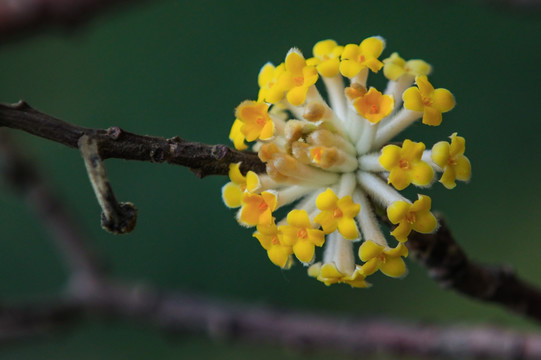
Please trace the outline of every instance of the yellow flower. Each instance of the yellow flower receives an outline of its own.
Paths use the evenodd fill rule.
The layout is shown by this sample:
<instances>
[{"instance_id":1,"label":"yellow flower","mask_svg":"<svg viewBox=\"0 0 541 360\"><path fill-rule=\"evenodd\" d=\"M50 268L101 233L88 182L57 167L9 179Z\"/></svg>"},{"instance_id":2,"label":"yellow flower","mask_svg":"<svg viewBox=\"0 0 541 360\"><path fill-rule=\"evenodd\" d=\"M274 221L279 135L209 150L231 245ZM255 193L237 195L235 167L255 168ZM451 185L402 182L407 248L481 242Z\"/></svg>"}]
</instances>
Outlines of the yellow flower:
<instances>
[{"instance_id":1,"label":"yellow flower","mask_svg":"<svg viewBox=\"0 0 541 360\"><path fill-rule=\"evenodd\" d=\"M353 105L359 114L372 123L377 123L391 113L394 107L394 100L392 96L384 95L373 87L368 92L358 97L354 100Z\"/></svg>"},{"instance_id":2,"label":"yellow flower","mask_svg":"<svg viewBox=\"0 0 541 360\"><path fill-rule=\"evenodd\" d=\"M285 64L283 63L275 67L270 63L266 63L261 69L258 78L258 83L260 88L258 96L258 102L262 101L267 102L272 104L276 103L281 100L286 89L278 85L278 80L285 70Z\"/></svg>"},{"instance_id":3,"label":"yellow flower","mask_svg":"<svg viewBox=\"0 0 541 360\"><path fill-rule=\"evenodd\" d=\"M444 170L443 175L439 181L448 189L453 189L456 185L455 180L465 181L469 181L471 177L471 165L469 159L463 155L465 151L465 139L454 133L451 136L451 143L443 141L435 144L432 149L431 156L434 162Z\"/></svg>"},{"instance_id":4,"label":"yellow flower","mask_svg":"<svg viewBox=\"0 0 541 360\"><path fill-rule=\"evenodd\" d=\"M299 260L305 263L311 262L314 256L315 246L321 247L325 241L325 236L324 232L313 228L307 213L305 210L294 209L288 213L287 218L288 225L283 225L278 227L278 231L282 233L282 239L283 243L293 247L293 252Z\"/></svg>"},{"instance_id":5,"label":"yellow flower","mask_svg":"<svg viewBox=\"0 0 541 360\"><path fill-rule=\"evenodd\" d=\"M263 140L268 140L272 138L274 131L274 124L268 113L269 106L265 103L246 100L239 105L236 109L236 116L242 123L240 130L245 136L247 141L254 141L258 139Z\"/></svg>"},{"instance_id":6,"label":"yellow flower","mask_svg":"<svg viewBox=\"0 0 541 360\"><path fill-rule=\"evenodd\" d=\"M405 201L396 201L387 208L387 215L392 224L399 224L391 233L398 241L403 242L407 241L407 238L412 230L421 233L432 233L437 227L437 221L434 215L430 212L431 206L431 199L429 196L419 195L417 200L412 204Z\"/></svg>"},{"instance_id":7,"label":"yellow flower","mask_svg":"<svg viewBox=\"0 0 541 360\"><path fill-rule=\"evenodd\" d=\"M229 138L234 144L234 146L236 149L241 151L247 149L248 146L244 142L246 138L244 134L242 133L241 129L243 125L243 122L238 119L235 119L235 120L230 131Z\"/></svg>"},{"instance_id":8,"label":"yellow flower","mask_svg":"<svg viewBox=\"0 0 541 360\"><path fill-rule=\"evenodd\" d=\"M446 188L454 188L456 180L468 180L471 175L470 163L464 155L464 139L453 134L450 142L437 143L430 151L425 150L425 143L394 138L422 117L425 124L436 125L440 123L442 114L454 107L454 98L446 89L435 89L426 78L432 67L422 60L404 60L395 52L383 61L379 60L385 45L385 39L375 36L367 38L360 43L340 46L333 39L322 40L313 45L313 58L305 59L300 51L294 48L287 53L284 62L276 66L266 63L258 74L259 93L256 101L244 101L236 109L236 118L229 135L237 150L250 149L265 165L265 174L240 173L240 164L230 164L230 181L222 189L222 197L228 207L238 207L237 220L242 226L258 226L253 236L257 238L273 264L285 269L291 266L295 257L306 265L316 263L308 269L309 275L327 284L345 283L355 287L367 287L366 277L379 270L390 276L399 277L407 273L403 258L408 254L404 244L412 230L424 233L434 232L437 227L437 220L430 211L431 199L421 195L415 203L399 192L410 185L430 186L437 171L443 173L440 180ZM390 247L376 215L380 206L386 208L388 217L395 226L391 233L400 243L394 248ZM383 94L368 84L368 73L382 70L380 77L389 79ZM291 209L286 218L274 219L281 211L275 210L287 206ZM324 245L320 259L316 248ZM409 89L414 79L418 84ZM394 141L403 141L398 147Z\"/></svg>"},{"instance_id":9,"label":"yellow flower","mask_svg":"<svg viewBox=\"0 0 541 360\"><path fill-rule=\"evenodd\" d=\"M357 266L354 272L350 275L346 275L339 271L333 263L322 264L318 262L309 267L308 271L308 275L315 278L328 286L338 283L345 283L355 288L366 288L370 286L365 280L365 276L362 271L361 267Z\"/></svg>"},{"instance_id":10,"label":"yellow flower","mask_svg":"<svg viewBox=\"0 0 541 360\"><path fill-rule=\"evenodd\" d=\"M307 60L307 64L315 66L319 73L320 74L325 77L332 77L338 75L340 62L339 58L343 51L344 47L342 46L338 46L335 40L328 40L318 41L313 48L313 53L314 57Z\"/></svg>"},{"instance_id":11,"label":"yellow flower","mask_svg":"<svg viewBox=\"0 0 541 360\"><path fill-rule=\"evenodd\" d=\"M405 275L407 271L404 261L401 257L407 257L408 251L406 247L402 243L398 244L396 248L389 248L375 243L367 239L359 248L359 256L361 260L367 262L361 267L366 276L370 275L379 269L384 274L391 277L400 277Z\"/></svg>"},{"instance_id":12,"label":"yellow flower","mask_svg":"<svg viewBox=\"0 0 541 360\"><path fill-rule=\"evenodd\" d=\"M402 148L395 145L388 145L383 148L379 158L379 162L386 170L390 171L388 182L394 186L397 190L402 190L412 183L419 186L425 186L429 185L433 178L434 174L432 167L421 159L425 146L422 142L417 143L407 139L404 140Z\"/></svg>"},{"instance_id":13,"label":"yellow flower","mask_svg":"<svg viewBox=\"0 0 541 360\"><path fill-rule=\"evenodd\" d=\"M316 200L316 206L322 211L315 217L314 221L322 226L323 230L327 235L333 232L337 229L344 238L351 240L357 239L359 236L359 232L356 224L354 218L360 211L360 205L353 202L352 197L348 195L339 199L331 189L327 188L324 192L319 195Z\"/></svg>"},{"instance_id":14,"label":"yellow flower","mask_svg":"<svg viewBox=\"0 0 541 360\"><path fill-rule=\"evenodd\" d=\"M257 231L252 235L257 238L262 246L267 252L269 259L276 265L282 268L289 268L291 265L290 256L293 252L292 247L283 243L281 240L281 235L273 221L270 225L257 225Z\"/></svg>"},{"instance_id":15,"label":"yellow flower","mask_svg":"<svg viewBox=\"0 0 541 360\"><path fill-rule=\"evenodd\" d=\"M222 187L222 197L225 204L230 208L235 208L241 206L241 198L245 190L252 192L259 187L259 177L254 171L248 171L245 177L240 171L240 162L238 163L233 163L229 165L229 176L231 181Z\"/></svg>"},{"instance_id":16,"label":"yellow flower","mask_svg":"<svg viewBox=\"0 0 541 360\"><path fill-rule=\"evenodd\" d=\"M270 225L273 221L272 212L277 208L277 197L273 192L265 191L260 194L260 195L248 192L244 192L241 199L242 206L238 214L238 220L240 224L247 226L264 225Z\"/></svg>"},{"instance_id":17,"label":"yellow flower","mask_svg":"<svg viewBox=\"0 0 541 360\"><path fill-rule=\"evenodd\" d=\"M377 59L382 53L384 47L384 43L380 37L369 37L361 42L360 45L350 44L346 45L341 56L340 71L345 77L352 78L365 68L369 68L374 72L378 72L383 67L383 63Z\"/></svg>"},{"instance_id":18,"label":"yellow flower","mask_svg":"<svg viewBox=\"0 0 541 360\"><path fill-rule=\"evenodd\" d=\"M408 88L403 94L404 108L415 111L423 112L422 122L425 124L435 126L440 125L442 120L442 113L447 112L454 108L455 104L455 100L451 92L444 88L435 89L425 76L418 76L416 79L417 87Z\"/></svg>"},{"instance_id":19,"label":"yellow flower","mask_svg":"<svg viewBox=\"0 0 541 360\"><path fill-rule=\"evenodd\" d=\"M300 52L296 49L291 49L288 53L285 60L285 71L280 77L278 85L282 88L286 89L287 93L286 98L292 105L299 106L305 102L307 93L309 87L315 84L318 78L318 74L316 68L307 64L306 61Z\"/></svg>"},{"instance_id":20,"label":"yellow flower","mask_svg":"<svg viewBox=\"0 0 541 360\"><path fill-rule=\"evenodd\" d=\"M407 62L399 56L397 52L395 52L388 58L383 60L384 65L383 70L385 77L391 80L395 81L399 78L404 75L408 75L413 77L430 75L431 70L431 66L423 60L416 59L408 60Z\"/></svg>"}]
</instances>

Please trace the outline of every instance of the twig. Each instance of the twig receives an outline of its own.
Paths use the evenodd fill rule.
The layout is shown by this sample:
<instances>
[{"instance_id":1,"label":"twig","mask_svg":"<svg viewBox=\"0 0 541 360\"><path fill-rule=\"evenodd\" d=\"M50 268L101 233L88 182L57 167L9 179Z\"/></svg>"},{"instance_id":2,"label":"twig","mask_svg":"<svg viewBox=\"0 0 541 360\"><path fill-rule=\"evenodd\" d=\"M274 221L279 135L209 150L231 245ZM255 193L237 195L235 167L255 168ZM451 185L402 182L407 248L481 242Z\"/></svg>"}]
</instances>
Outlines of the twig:
<instances>
[{"instance_id":1,"label":"twig","mask_svg":"<svg viewBox=\"0 0 541 360\"><path fill-rule=\"evenodd\" d=\"M509 266L487 266L476 263L469 259L465 252L456 242L443 217L439 215L440 228L434 234L425 234L413 233L407 244L413 256L419 261L426 266L432 278L438 282L442 287L452 289L460 293L482 301L499 304L514 312L537 321L541 323L541 291L537 288L520 279Z\"/></svg>"},{"instance_id":2,"label":"twig","mask_svg":"<svg viewBox=\"0 0 541 360\"><path fill-rule=\"evenodd\" d=\"M178 137L168 138L139 135L127 132L117 127L112 127L106 130L86 128L70 124L40 112L32 108L23 101L13 104L0 104L0 126L16 129L77 149L81 136L86 135L94 139L97 143L99 155L102 159L114 158L155 162L159 163L164 162L188 167L199 177L210 175L224 175L228 174L230 163L242 162L240 169L244 172L251 170L261 173L265 171L265 166L259 159L256 153L238 151L223 145L210 145L194 142L187 142Z\"/></svg>"},{"instance_id":3,"label":"twig","mask_svg":"<svg viewBox=\"0 0 541 360\"><path fill-rule=\"evenodd\" d=\"M104 9L111 8L114 4L143 2L140 0L0 0L0 38L5 38L9 35L20 35L50 25L58 25L72 28L81 24Z\"/></svg>"},{"instance_id":4,"label":"twig","mask_svg":"<svg viewBox=\"0 0 541 360\"><path fill-rule=\"evenodd\" d=\"M137 210L133 204L129 202L118 203L106 174L105 168L99 156L96 141L87 135L83 135L79 140L79 147L84 160L88 175L98 201L102 209L101 222L102 228L110 232L117 234L125 234L131 232L135 227L137 216Z\"/></svg>"}]
</instances>

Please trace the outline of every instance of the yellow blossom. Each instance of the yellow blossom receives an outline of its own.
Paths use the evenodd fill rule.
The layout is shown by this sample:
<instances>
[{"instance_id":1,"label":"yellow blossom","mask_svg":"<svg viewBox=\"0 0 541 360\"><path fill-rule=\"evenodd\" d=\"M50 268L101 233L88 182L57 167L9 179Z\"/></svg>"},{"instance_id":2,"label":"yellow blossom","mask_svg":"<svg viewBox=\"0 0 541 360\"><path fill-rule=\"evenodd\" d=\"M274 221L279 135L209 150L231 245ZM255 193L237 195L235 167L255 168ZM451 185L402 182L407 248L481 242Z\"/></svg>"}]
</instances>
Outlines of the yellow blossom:
<instances>
[{"instance_id":1,"label":"yellow blossom","mask_svg":"<svg viewBox=\"0 0 541 360\"><path fill-rule=\"evenodd\" d=\"M407 257L408 251L406 247L402 243L398 244L396 248L389 248L375 243L367 239L359 248L359 256L361 260L366 262L362 267L366 277L379 269L384 274L391 277L400 277L405 275L407 271L404 261L401 257Z\"/></svg>"},{"instance_id":2,"label":"yellow blossom","mask_svg":"<svg viewBox=\"0 0 541 360\"><path fill-rule=\"evenodd\" d=\"M265 191L260 194L260 195L248 192L244 192L241 199L242 206L238 214L238 222L245 226L266 225L271 224L273 220L272 213L277 208L277 197L273 192Z\"/></svg>"},{"instance_id":3,"label":"yellow blossom","mask_svg":"<svg viewBox=\"0 0 541 360\"><path fill-rule=\"evenodd\" d=\"M437 221L434 215L430 212L431 206L431 199L429 196L419 195L418 199L412 204L405 201L396 201L387 208L387 215L392 224L399 224L391 233L398 241L403 242L407 241L407 238L412 230L421 233L432 233L437 227Z\"/></svg>"},{"instance_id":4,"label":"yellow blossom","mask_svg":"<svg viewBox=\"0 0 541 360\"><path fill-rule=\"evenodd\" d=\"M394 100L392 96L383 94L374 88L370 88L368 92L358 97L354 100L353 105L359 114L372 123L377 123L391 113L394 107Z\"/></svg>"},{"instance_id":5,"label":"yellow blossom","mask_svg":"<svg viewBox=\"0 0 541 360\"><path fill-rule=\"evenodd\" d=\"M327 286L338 283L345 283L355 288L366 288L370 286L365 280L365 275L363 274L362 267L357 266L355 270L351 275L347 275L339 271L333 263L322 264L319 262L310 266L308 271L309 276L313 277L322 282Z\"/></svg>"},{"instance_id":6,"label":"yellow blossom","mask_svg":"<svg viewBox=\"0 0 541 360\"><path fill-rule=\"evenodd\" d=\"M319 73L320 74L325 77L332 77L338 75L340 62L339 58L343 51L344 47L342 46L338 46L335 40L328 40L318 41L313 48L313 53L314 57L307 60L307 64L315 66Z\"/></svg>"},{"instance_id":7,"label":"yellow blossom","mask_svg":"<svg viewBox=\"0 0 541 360\"><path fill-rule=\"evenodd\" d=\"M463 155L465 151L465 139L454 133L451 136L451 143L443 141L435 144L432 149L431 156L434 162L444 170L443 175L439 181L448 189L453 189L456 185L455 180L465 181L469 181L471 177L471 165L469 159Z\"/></svg>"},{"instance_id":8,"label":"yellow blossom","mask_svg":"<svg viewBox=\"0 0 541 360\"><path fill-rule=\"evenodd\" d=\"M278 231L282 233L282 239L283 243L293 247L293 252L299 260L305 263L311 262L314 256L315 246L321 247L325 241L325 235L323 231L313 228L307 213L305 210L294 209L288 213L287 218L288 225L283 225L278 227Z\"/></svg>"},{"instance_id":9,"label":"yellow blossom","mask_svg":"<svg viewBox=\"0 0 541 360\"><path fill-rule=\"evenodd\" d=\"M348 195L339 199L331 189L327 188L324 192L319 195L316 200L316 206L322 211L315 217L314 221L322 226L323 230L327 235L333 232L337 229L344 238L351 240L357 239L359 236L359 232L356 224L354 218L360 211L360 205L353 202L352 197Z\"/></svg>"},{"instance_id":10,"label":"yellow blossom","mask_svg":"<svg viewBox=\"0 0 541 360\"><path fill-rule=\"evenodd\" d=\"M290 257L293 252L292 247L283 243L281 240L281 235L274 222L269 225L257 225L257 231L252 235L257 238L262 246L267 252L269 259L276 265L282 268L289 268L291 264Z\"/></svg>"},{"instance_id":11,"label":"yellow blossom","mask_svg":"<svg viewBox=\"0 0 541 360\"><path fill-rule=\"evenodd\" d=\"M236 116L242 123L240 130L245 136L247 141L253 141L258 139L265 140L272 138L274 131L274 124L268 113L269 106L265 103L246 100L239 105L236 109Z\"/></svg>"},{"instance_id":12,"label":"yellow blossom","mask_svg":"<svg viewBox=\"0 0 541 360\"><path fill-rule=\"evenodd\" d=\"M425 162L421 160L425 145L421 142L417 143L407 139L404 140L402 148L395 145L388 145L383 148L379 158L379 162L384 168L390 172L388 182L394 186L397 190L402 190L412 183L419 186L424 186L429 185L433 178L434 172L431 166Z\"/></svg>"},{"instance_id":13,"label":"yellow blossom","mask_svg":"<svg viewBox=\"0 0 541 360\"><path fill-rule=\"evenodd\" d=\"M383 70L385 77L391 80L395 81L399 78L404 75L408 75L414 77L418 76L429 75L431 71L431 66L423 60L415 59L410 60L406 61L399 56L397 52L395 52L388 58L383 60L384 65Z\"/></svg>"},{"instance_id":14,"label":"yellow blossom","mask_svg":"<svg viewBox=\"0 0 541 360\"><path fill-rule=\"evenodd\" d=\"M231 181L222 187L222 198L227 207L234 208L241 206L241 198L245 190L252 192L259 186L259 177L254 171L248 171L245 177L240 171L240 162L238 163L233 163L229 165L229 176Z\"/></svg>"},{"instance_id":15,"label":"yellow blossom","mask_svg":"<svg viewBox=\"0 0 541 360\"><path fill-rule=\"evenodd\" d=\"M410 87L403 93L404 107L407 109L415 111L423 112L422 122L425 124L435 126L440 125L442 120L442 113L447 112L454 108L455 105L455 101L453 96L449 90L441 88L435 89L425 76L419 76L415 78L418 87Z\"/></svg>"},{"instance_id":16,"label":"yellow blossom","mask_svg":"<svg viewBox=\"0 0 541 360\"><path fill-rule=\"evenodd\" d=\"M278 102L283 98L284 92L287 90L278 84L278 80L285 70L285 65L286 64L282 63L276 67L270 63L266 63L261 69L258 78L258 83L260 88L258 96L258 101L262 101L273 104Z\"/></svg>"},{"instance_id":17,"label":"yellow blossom","mask_svg":"<svg viewBox=\"0 0 541 360\"><path fill-rule=\"evenodd\" d=\"M282 88L286 89L287 93L286 95L287 99L292 105L299 106L305 102L309 87L315 84L318 78L318 74L316 68L307 64L306 61L300 52L296 49L292 49L288 53L285 60L285 71L280 77L278 85Z\"/></svg>"},{"instance_id":18,"label":"yellow blossom","mask_svg":"<svg viewBox=\"0 0 541 360\"><path fill-rule=\"evenodd\" d=\"M404 244L411 232L430 233L437 229L437 220L431 212L431 198L422 195L414 202L399 192L411 184L426 187L432 184L435 172L443 173L440 180L446 188L453 188L456 180L468 180L471 176L471 166L464 154L465 140L453 134L450 141L438 143L428 152L422 142L414 142L398 135L421 118L424 124L439 125L443 113L454 107L454 97L447 89L434 89L427 78L432 66L421 60L404 60L396 52L380 61L386 40L373 36L355 44L340 46L333 40L322 40L313 45L313 58L305 59L299 49L293 48L286 54L284 62L276 66L268 62L260 69L258 77L259 91L256 101L244 101L237 108L229 136L238 150L248 149L264 163L265 175L257 175L253 172L240 173L240 164L230 164L229 181L222 189L222 197L228 207L237 207L237 221L244 226L258 226L253 236L258 239L272 263L284 269L290 268L295 258L309 267L308 274L327 285L341 283L361 288L370 286L365 278L379 270L393 278L406 274L405 260L407 249ZM384 207L390 220L395 226L391 233L398 241L398 246L391 248L379 223L378 206ZM388 82L383 94L371 86L372 72ZM286 207L291 210L285 218L275 219L282 212L275 210ZM416 85L408 89L415 79ZM321 253L315 249L323 246Z\"/></svg>"},{"instance_id":19,"label":"yellow blossom","mask_svg":"<svg viewBox=\"0 0 541 360\"><path fill-rule=\"evenodd\" d=\"M246 136L242 133L241 129L243 125L243 122L238 119L235 119L235 120L230 131L229 138L234 144L234 146L236 149L241 151L247 149L248 146L245 143Z\"/></svg>"},{"instance_id":20,"label":"yellow blossom","mask_svg":"<svg viewBox=\"0 0 541 360\"><path fill-rule=\"evenodd\" d=\"M341 56L340 71L345 77L352 78L365 68L369 68L374 72L378 72L384 64L378 59L382 52L384 47L384 43L380 37L369 37L361 42L359 45L351 44L346 45Z\"/></svg>"}]
</instances>

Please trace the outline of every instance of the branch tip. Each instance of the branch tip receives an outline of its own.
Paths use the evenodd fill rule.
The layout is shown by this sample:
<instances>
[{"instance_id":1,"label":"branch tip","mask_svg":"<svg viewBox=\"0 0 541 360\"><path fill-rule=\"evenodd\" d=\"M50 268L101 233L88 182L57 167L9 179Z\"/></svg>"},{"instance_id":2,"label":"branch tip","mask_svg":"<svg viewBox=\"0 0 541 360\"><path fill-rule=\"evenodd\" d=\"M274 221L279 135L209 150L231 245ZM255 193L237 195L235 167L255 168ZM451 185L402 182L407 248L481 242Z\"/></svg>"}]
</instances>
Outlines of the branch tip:
<instances>
[{"instance_id":1,"label":"branch tip","mask_svg":"<svg viewBox=\"0 0 541 360\"><path fill-rule=\"evenodd\" d=\"M134 205L128 202L122 203L118 203L112 189L106 174L105 168L99 154L98 144L95 139L87 135L82 135L78 142L79 148L83 157L89 178L99 204L102 208L101 221L102 228L114 234L125 234L133 231L136 223L137 215L137 211Z\"/></svg>"}]
</instances>

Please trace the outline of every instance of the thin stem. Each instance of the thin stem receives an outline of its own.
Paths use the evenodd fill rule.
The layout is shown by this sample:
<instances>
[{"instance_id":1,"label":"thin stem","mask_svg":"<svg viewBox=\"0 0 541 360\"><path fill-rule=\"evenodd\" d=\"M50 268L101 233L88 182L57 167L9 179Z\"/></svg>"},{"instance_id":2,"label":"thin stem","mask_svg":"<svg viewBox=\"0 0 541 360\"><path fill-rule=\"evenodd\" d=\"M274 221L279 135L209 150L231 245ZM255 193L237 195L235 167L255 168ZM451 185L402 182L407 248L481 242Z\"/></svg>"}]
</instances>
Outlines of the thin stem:
<instances>
[{"instance_id":1,"label":"thin stem","mask_svg":"<svg viewBox=\"0 0 541 360\"><path fill-rule=\"evenodd\" d=\"M84 134L79 141L79 147L84 160L89 178L99 204L102 209L101 224L103 229L116 234L125 234L131 232L135 227L137 216L137 211L134 205L130 202L120 203L117 201L109 181L102 161L99 156L97 142L92 138Z\"/></svg>"}]
</instances>

